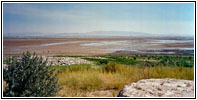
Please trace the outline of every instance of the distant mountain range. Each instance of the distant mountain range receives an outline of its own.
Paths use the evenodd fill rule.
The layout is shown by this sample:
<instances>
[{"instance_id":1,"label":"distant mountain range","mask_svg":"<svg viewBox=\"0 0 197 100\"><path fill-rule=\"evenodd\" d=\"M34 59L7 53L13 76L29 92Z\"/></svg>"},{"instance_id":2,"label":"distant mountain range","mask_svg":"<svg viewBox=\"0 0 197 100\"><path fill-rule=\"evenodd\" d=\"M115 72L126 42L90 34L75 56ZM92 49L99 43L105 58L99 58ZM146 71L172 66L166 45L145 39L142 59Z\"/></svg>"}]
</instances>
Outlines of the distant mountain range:
<instances>
[{"instance_id":1,"label":"distant mountain range","mask_svg":"<svg viewBox=\"0 0 197 100\"><path fill-rule=\"evenodd\" d=\"M24 33L9 33L3 34L3 35L4 38L9 37L7 38L12 37L24 38L27 37L52 37L56 38L61 37L122 37L120 36L127 37L169 37L169 35L154 34L150 33L139 32L129 31L92 31L94 32L80 33L42 33L34 32L36 33L31 32L33 33L28 32ZM172 35L171 35L170 37L177 37Z\"/></svg>"}]
</instances>

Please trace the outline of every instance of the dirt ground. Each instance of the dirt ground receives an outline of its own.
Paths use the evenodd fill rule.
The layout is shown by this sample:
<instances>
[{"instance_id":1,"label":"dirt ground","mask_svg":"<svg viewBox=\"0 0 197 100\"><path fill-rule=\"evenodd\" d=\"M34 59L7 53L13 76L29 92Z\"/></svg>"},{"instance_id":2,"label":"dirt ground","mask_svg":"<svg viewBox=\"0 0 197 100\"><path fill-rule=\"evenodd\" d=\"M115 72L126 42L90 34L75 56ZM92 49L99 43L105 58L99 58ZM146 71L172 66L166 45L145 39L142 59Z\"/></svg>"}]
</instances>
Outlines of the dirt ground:
<instances>
[{"instance_id":1,"label":"dirt ground","mask_svg":"<svg viewBox=\"0 0 197 100\"><path fill-rule=\"evenodd\" d=\"M104 50L112 48L110 49L120 48L118 49L124 48L128 48L128 47L133 49L138 48L146 49L151 48L193 48L194 46L193 42L167 43L162 43L155 45L154 43L154 45L150 43L148 45L147 41L162 40L173 40L184 41L184 38L140 38L132 37L134 38L121 37L117 38L117 37L108 38L104 37L106 38L4 38L3 41L3 53L4 55L15 54L21 54L21 53L26 51L35 52L38 54L45 55L91 55L104 54L111 53L114 51ZM80 45L82 44L95 43L100 42L104 42L123 41L127 41L127 45L124 45L126 44L120 42L119 44L112 44L96 46L92 45L86 46ZM63 43L61 44L55 45L52 43Z\"/></svg>"}]
</instances>

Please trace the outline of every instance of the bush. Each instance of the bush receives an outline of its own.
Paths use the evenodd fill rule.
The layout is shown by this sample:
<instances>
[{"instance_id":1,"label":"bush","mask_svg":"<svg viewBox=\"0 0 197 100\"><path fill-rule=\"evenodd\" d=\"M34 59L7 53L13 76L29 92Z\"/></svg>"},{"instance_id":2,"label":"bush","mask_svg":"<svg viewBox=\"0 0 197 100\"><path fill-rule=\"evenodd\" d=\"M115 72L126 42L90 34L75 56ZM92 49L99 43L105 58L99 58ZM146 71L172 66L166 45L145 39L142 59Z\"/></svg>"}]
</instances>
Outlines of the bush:
<instances>
[{"instance_id":1,"label":"bush","mask_svg":"<svg viewBox=\"0 0 197 100\"><path fill-rule=\"evenodd\" d=\"M57 82L58 80L56 77L55 73L54 75L54 70L50 70L49 68L50 67L46 65L47 60L44 61L42 58L43 57L39 57L34 53L32 56L30 52L25 52L27 53L23 53L20 59L12 57L7 60L8 68L3 70L3 79L6 81L7 85L4 92L3 91L3 96L10 97L38 97L55 96L56 93L59 89Z\"/></svg>"},{"instance_id":2,"label":"bush","mask_svg":"<svg viewBox=\"0 0 197 100\"><path fill-rule=\"evenodd\" d=\"M98 64L107 64L108 62L108 61L104 59L100 59L102 60L99 60Z\"/></svg>"},{"instance_id":3,"label":"bush","mask_svg":"<svg viewBox=\"0 0 197 100\"><path fill-rule=\"evenodd\" d=\"M104 66L104 71L113 73L120 72L121 73L122 72L124 68L122 67L126 67L122 64L121 64L114 62L109 62L106 66L105 68Z\"/></svg>"},{"instance_id":4,"label":"bush","mask_svg":"<svg viewBox=\"0 0 197 100\"><path fill-rule=\"evenodd\" d=\"M112 73L117 71L116 68L116 63L114 62L109 62L106 67L105 70L105 71L109 72L113 72Z\"/></svg>"}]
</instances>

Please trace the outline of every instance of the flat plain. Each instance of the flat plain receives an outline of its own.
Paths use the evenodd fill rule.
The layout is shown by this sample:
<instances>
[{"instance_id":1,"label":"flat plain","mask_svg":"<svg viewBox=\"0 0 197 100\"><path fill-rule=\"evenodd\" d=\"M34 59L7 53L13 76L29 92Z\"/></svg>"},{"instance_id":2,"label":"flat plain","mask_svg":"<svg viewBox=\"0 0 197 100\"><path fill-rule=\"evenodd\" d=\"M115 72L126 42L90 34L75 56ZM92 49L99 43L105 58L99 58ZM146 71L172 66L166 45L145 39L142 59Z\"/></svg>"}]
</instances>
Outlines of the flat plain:
<instances>
[{"instance_id":1,"label":"flat plain","mask_svg":"<svg viewBox=\"0 0 197 100\"><path fill-rule=\"evenodd\" d=\"M179 38L181 37L163 38L165 37L160 38L134 37L110 37L112 38L104 37L101 37L97 38L4 38L3 41L3 53L4 55L13 54L21 54L21 53L26 51L35 52L38 54L47 55L96 55L121 52L122 53L127 52L136 54L140 54L140 53L144 54L148 53L153 54L174 54L178 53L175 50L183 51L190 52L190 55L194 47L194 42L193 38Z\"/></svg>"}]
</instances>

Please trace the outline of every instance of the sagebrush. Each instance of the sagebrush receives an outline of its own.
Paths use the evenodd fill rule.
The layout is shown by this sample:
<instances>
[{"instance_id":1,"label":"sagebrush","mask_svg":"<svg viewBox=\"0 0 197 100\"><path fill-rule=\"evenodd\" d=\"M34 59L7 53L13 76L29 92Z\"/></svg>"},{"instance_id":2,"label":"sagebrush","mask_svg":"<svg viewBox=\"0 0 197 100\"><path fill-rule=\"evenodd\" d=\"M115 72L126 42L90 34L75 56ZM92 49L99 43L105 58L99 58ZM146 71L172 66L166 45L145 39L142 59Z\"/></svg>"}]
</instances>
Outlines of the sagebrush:
<instances>
[{"instance_id":1,"label":"sagebrush","mask_svg":"<svg viewBox=\"0 0 197 100\"><path fill-rule=\"evenodd\" d=\"M57 85L58 80L56 76L53 71L54 70L49 69L49 66L46 65L47 60L43 60L43 58L38 56L34 53L34 54L29 53L31 52L25 52L27 53L23 53L21 57L13 57L8 59L7 61L7 65L8 65L3 71L3 78L7 85L3 93L3 96L8 97L40 97L55 96L59 88L58 83Z\"/></svg>"}]
</instances>

